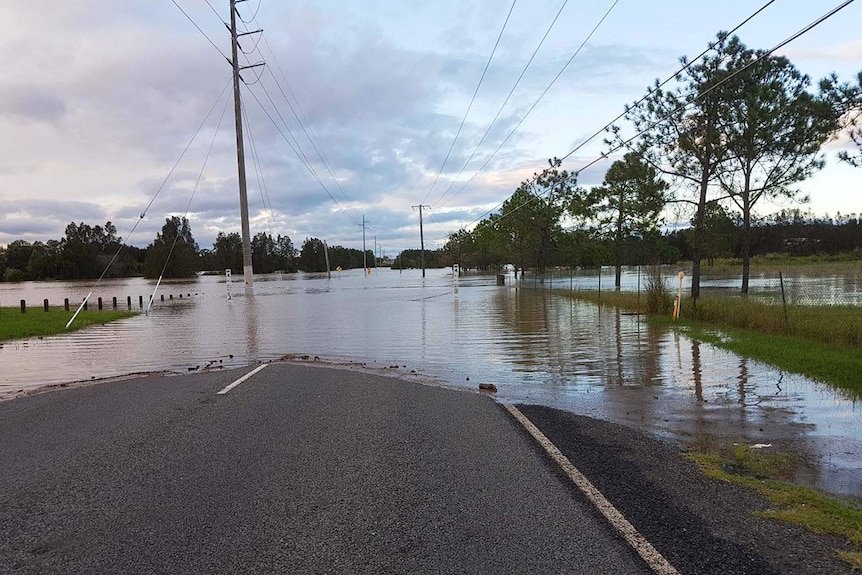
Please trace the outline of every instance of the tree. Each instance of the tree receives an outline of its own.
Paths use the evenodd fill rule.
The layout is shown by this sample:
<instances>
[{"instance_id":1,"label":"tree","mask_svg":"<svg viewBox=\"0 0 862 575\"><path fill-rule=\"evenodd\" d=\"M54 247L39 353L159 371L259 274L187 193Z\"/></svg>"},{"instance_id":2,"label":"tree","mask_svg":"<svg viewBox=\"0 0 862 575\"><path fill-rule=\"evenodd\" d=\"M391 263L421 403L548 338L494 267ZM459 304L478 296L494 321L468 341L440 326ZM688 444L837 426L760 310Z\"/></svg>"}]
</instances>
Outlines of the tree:
<instances>
[{"instance_id":1,"label":"tree","mask_svg":"<svg viewBox=\"0 0 862 575\"><path fill-rule=\"evenodd\" d=\"M298 265L301 270L308 273L326 271L326 262L323 241L317 238L306 238L301 248L300 252Z\"/></svg>"},{"instance_id":2,"label":"tree","mask_svg":"<svg viewBox=\"0 0 862 575\"><path fill-rule=\"evenodd\" d=\"M220 270L230 269L234 272L238 273L243 269L242 240L240 234L235 232L226 235L222 232L219 232L213 246L214 259L216 263L216 269Z\"/></svg>"},{"instance_id":3,"label":"tree","mask_svg":"<svg viewBox=\"0 0 862 575\"><path fill-rule=\"evenodd\" d=\"M449 265L457 264L463 268L470 268L472 261L471 256L473 252L473 237L466 229L462 228L456 232L450 233L446 244L443 249L447 255L446 262Z\"/></svg>"},{"instance_id":4,"label":"tree","mask_svg":"<svg viewBox=\"0 0 862 575\"><path fill-rule=\"evenodd\" d=\"M785 57L767 55L762 51L749 50L734 36L727 44L725 50L728 60L726 72L734 75L734 90L728 94L728 105L720 129L728 150L727 169L720 174L722 187L740 210L742 218L741 255L743 266L741 293L748 294L750 270L750 233L752 209L760 200L780 198L799 200L799 192L793 185L806 179L825 164L819 149L836 127L829 103L808 93L809 78L798 71Z\"/></svg>"},{"instance_id":5,"label":"tree","mask_svg":"<svg viewBox=\"0 0 862 575\"><path fill-rule=\"evenodd\" d=\"M692 254L693 269L691 293L696 300L700 294L701 261L705 247L704 224L709 192L718 184L718 179L729 152L721 129L728 112L728 97L736 88L732 81L726 81L727 75L723 67L726 60L727 34L719 33L716 41L711 46L714 51L698 63L690 65L685 57L680 58L681 63L688 66L678 76L679 86L670 90L663 90L658 83L650 89L642 101L626 108L625 116L641 134L634 150L648 163L661 172L669 176L678 184L693 192L694 200L681 200L695 205L695 211ZM615 140L608 143L631 147L621 138L618 127L614 127Z\"/></svg>"},{"instance_id":6,"label":"tree","mask_svg":"<svg viewBox=\"0 0 862 575\"><path fill-rule=\"evenodd\" d=\"M856 76L856 84L847 83L839 84L835 73L820 81L821 95L832 105L833 114L838 118L837 129L833 135L834 140L840 138L842 134L846 134L855 146L855 151L844 150L839 153L839 159L857 168L862 168L862 71Z\"/></svg>"},{"instance_id":7,"label":"tree","mask_svg":"<svg viewBox=\"0 0 862 575\"><path fill-rule=\"evenodd\" d=\"M153 278L162 276L171 278L186 277L192 277L199 270L198 247L193 237L190 224L187 218L183 217L172 216L167 218L161 233L157 234L153 243L148 246L144 269L145 277Z\"/></svg>"},{"instance_id":8,"label":"tree","mask_svg":"<svg viewBox=\"0 0 862 575\"><path fill-rule=\"evenodd\" d=\"M537 274L544 274L550 251L561 232L560 219L564 212L576 203L576 187L577 175L560 169L561 160L554 158L549 160L549 167L521 184L503 205L496 224L517 254L522 272L527 262L533 263Z\"/></svg>"},{"instance_id":9,"label":"tree","mask_svg":"<svg viewBox=\"0 0 862 575\"><path fill-rule=\"evenodd\" d=\"M704 229L705 249L703 254L709 266L713 265L715 258L721 255L730 255L736 244L738 235L738 230L729 211L718 202L711 202L707 205L704 223Z\"/></svg>"},{"instance_id":10,"label":"tree","mask_svg":"<svg viewBox=\"0 0 862 575\"><path fill-rule=\"evenodd\" d=\"M275 256L279 259L281 267L275 269L282 269L289 272L296 272L296 263L297 251L289 236L282 236L279 234L275 242Z\"/></svg>"},{"instance_id":11,"label":"tree","mask_svg":"<svg viewBox=\"0 0 862 575\"><path fill-rule=\"evenodd\" d=\"M591 194L600 237L610 241L612 245L613 264L615 268L615 287L619 290L621 283L621 271L625 249L635 244L643 244L647 238L657 236L661 213L667 201L668 184L659 178L656 169L641 160L638 154L631 152L610 166L605 176L603 185L592 190Z\"/></svg>"}]
</instances>

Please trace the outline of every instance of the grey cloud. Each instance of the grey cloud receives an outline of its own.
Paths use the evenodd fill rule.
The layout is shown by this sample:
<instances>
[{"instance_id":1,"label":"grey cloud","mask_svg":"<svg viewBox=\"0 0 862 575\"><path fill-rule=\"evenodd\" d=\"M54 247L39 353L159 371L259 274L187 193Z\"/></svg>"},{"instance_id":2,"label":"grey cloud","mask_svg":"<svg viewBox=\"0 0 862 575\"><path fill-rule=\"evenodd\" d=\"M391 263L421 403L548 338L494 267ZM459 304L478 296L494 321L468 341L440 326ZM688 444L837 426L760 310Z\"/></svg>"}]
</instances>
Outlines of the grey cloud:
<instances>
[{"instance_id":1,"label":"grey cloud","mask_svg":"<svg viewBox=\"0 0 862 575\"><path fill-rule=\"evenodd\" d=\"M60 119L66 114L68 109L65 101L55 93L47 89L31 85L0 85L0 117L17 118L28 120L46 122L54 122Z\"/></svg>"}]
</instances>

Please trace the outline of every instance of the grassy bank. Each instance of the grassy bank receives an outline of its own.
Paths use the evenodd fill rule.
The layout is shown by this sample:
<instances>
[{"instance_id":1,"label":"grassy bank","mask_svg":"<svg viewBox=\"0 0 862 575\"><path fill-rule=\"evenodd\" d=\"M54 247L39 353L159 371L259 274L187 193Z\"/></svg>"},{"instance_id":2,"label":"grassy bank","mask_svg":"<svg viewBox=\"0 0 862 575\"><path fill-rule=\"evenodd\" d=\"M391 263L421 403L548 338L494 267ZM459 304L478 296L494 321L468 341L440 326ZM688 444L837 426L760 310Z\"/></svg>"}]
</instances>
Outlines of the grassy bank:
<instances>
[{"instance_id":1,"label":"grassy bank","mask_svg":"<svg viewBox=\"0 0 862 575\"><path fill-rule=\"evenodd\" d=\"M65 325L73 315L74 311L66 311L61 308L49 308L48 313L41 309L30 309L25 313L21 313L18 307L1 307L0 312L0 341L58 334L66 332ZM102 311L88 310L80 313L68 330L76 330L92 325L105 323L134 316L137 312L117 311Z\"/></svg>"},{"instance_id":2,"label":"grassy bank","mask_svg":"<svg viewBox=\"0 0 862 575\"><path fill-rule=\"evenodd\" d=\"M794 466L792 456L752 449L744 445L730 445L720 446L709 442L700 441L687 456L699 465L707 476L741 485L756 490L767 498L775 508L755 513L756 515L800 525L815 533L839 536L846 541L845 549L836 550L842 559L857 569L862 569L862 499L842 500L824 494L813 489L792 484L776 479L788 474Z\"/></svg>"},{"instance_id":3,"label":"grassy bank","mask_svg":"<svg viewBox=\"0 0 862 575\"><path fill-rule=\"evenodd\" d=\"M849 306L794 308L792 321L785 320L783 308L738 297L711 295L700 300L695 309L689 300L684 300L681 319L674 323L670 316L670 300L663 301L660 312L650 317L651 322L678 326L690 337L794 373L798 373L845 390L856 396L862 397L862 380L859 376L862 371L862 308ZM649 312L647 295L628 292L611 292L577 291L570 294L573 298L645 313Z\"/></svg>"}]
</instances>

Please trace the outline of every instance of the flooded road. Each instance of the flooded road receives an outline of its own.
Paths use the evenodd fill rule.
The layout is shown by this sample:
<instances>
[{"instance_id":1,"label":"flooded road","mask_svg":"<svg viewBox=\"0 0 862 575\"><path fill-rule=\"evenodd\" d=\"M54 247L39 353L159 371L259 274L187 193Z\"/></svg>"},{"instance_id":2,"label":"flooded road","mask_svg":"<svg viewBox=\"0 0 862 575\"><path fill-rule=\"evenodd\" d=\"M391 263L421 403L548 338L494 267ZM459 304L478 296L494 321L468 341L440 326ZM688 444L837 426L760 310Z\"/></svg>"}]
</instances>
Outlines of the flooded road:
<instances>
[{"instance_id":1,"label":"flooded road","mask_svg":"<svg viewBox=\"0 0 862 575\"><path fill-rule=\"evenodd\" d=\"M162 284L166 302L156 301L150 314L59 336L0 344L0 397L8 397L42 385L156 370L182 371L237 366L294 355L318 356L323 362L365 364L366 368L455 387L475 389L479 383L495 383L499 401L537 403L632 426L670 439L685 442L703 436L751 444L768 443L800 453L809 464L801 467L799 480L836 493L862 495L862 408L851 398L826 386L691 340L670 329L651 327L639 316L568 299L560 294L564 278L556 280L553 290L516 287L508 276L506 286L496 286L494 276L466 276L456 280L441 270L430 270L424 280L418 272L381 269L366 277L359 271L340 272L329 279L321 275L266 276L257 280L255 297L244 296L241 281L228 284L219 276ZM14 305L24 297L35 308L46 298L53 303L82 301L92 284L76 282L35 282L20 284L0 284L0 305ZM129 295L137 309L138 296L148 297L155 284L147 279L103 281L90 299L118 297L121 309Z\"/></svg>"}]
</instances>

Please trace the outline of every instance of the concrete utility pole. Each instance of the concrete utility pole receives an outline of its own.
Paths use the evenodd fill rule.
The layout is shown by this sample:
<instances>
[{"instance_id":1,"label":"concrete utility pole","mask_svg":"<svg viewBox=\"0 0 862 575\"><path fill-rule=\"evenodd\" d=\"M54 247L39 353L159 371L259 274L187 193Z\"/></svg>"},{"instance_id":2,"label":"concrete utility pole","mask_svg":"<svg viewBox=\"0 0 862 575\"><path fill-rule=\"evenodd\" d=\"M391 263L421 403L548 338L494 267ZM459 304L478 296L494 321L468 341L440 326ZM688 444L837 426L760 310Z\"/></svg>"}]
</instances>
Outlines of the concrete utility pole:
<instances>
[{"instance_id":1,"label":"concrete utility pole","mask_svg":"<svg viewBox=\"0 0 862 575\"><path fill-rule=\"evenodd\" d=\"M363 266L364 274L368 275L367 274L368 267L367 266L366 241L366 236L365 232L366 228L366 221L363 213L362 219L363 239Z\"/></svg>"},{"instance_id":2,"label":"concrete utility pole","mask_svg":"<svg viewBox=\"0 0 862 575\"><path fill-rule=\"evenodd\" d=\"M426 275L425 264L424 233L423 228L423 208L430 208L430 206L421 204L417 206L412 206L414 209L417 208L419 209L420 221L420 231L421 253L421 259L422 275L423 279Z\"/></svg>"},{"instance_id":3,"label":"concrete utility pole","mask_svg":"<svg viewBox=\"0 0 862 575\"><path fill-rule=\"evenodd\" d=\"M259 30L238 35L236 27L236 3L247 0L230 0L230 20L233 78L238 172L243 252L243 273L245 290L246 294L254 294L252 258L250 242L250 231L248 213L247 186L245 168L241 112L240 85L240 70L254 66L239 67L238 58L238 37L250 34L259 33Z\"/></svg>"}]
</instances>

